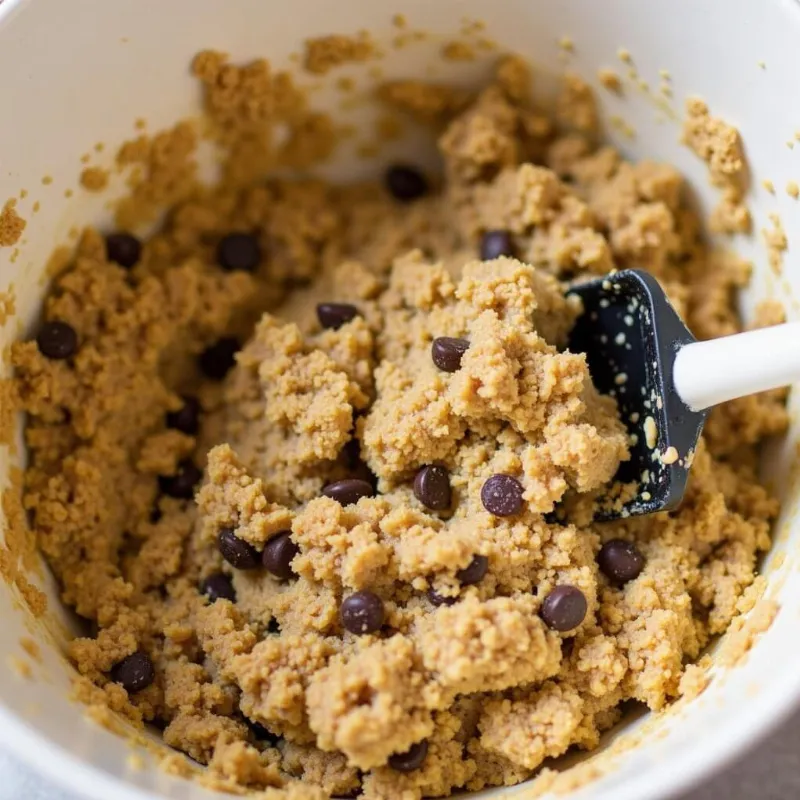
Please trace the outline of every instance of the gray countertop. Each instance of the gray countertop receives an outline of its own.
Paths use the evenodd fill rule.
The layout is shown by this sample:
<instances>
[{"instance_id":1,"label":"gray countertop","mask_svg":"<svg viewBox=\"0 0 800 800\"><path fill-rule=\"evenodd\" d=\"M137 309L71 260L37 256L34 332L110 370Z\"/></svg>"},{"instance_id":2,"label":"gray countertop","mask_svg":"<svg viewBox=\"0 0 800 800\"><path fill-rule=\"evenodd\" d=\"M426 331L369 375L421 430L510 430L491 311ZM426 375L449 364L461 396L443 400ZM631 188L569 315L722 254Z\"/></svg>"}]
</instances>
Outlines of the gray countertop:
<instances>
[{"instance_id":1,"label":"gray countertop","mask_svg":"<svg viewBox=\"0 0 800 800\"><path fill-rule=\"evenodd\" d=\"M731 764L727 769L683 797L679 800L779 800L800 796L800 712L752 751ZM0 754L0 800L84 800L79 797L62 791L46 782L5 754Z\"/></svg>"}]
</instances>

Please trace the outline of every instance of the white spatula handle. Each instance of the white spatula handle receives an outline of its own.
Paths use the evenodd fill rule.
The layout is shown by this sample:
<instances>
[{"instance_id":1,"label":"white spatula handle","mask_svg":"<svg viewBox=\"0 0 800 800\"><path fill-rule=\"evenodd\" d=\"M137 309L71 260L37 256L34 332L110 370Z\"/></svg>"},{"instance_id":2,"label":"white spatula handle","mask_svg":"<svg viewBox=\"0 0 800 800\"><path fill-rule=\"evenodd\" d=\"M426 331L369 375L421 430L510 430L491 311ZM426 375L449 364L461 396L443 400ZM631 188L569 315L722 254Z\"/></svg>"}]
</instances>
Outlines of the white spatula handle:
<instances>
[{"instance_id":1,"label":"white spatula handle","mask_svg":"<svg viewBox=\"0 0 800 800\"><path fill-rule=\"evenodd\" d=\"M687 345L678 352L674 364L673 381L675 389L682 399L692 410L699 411L732 399L788 385L800 380L800 321Z\"/></svg>"}]
</instances>

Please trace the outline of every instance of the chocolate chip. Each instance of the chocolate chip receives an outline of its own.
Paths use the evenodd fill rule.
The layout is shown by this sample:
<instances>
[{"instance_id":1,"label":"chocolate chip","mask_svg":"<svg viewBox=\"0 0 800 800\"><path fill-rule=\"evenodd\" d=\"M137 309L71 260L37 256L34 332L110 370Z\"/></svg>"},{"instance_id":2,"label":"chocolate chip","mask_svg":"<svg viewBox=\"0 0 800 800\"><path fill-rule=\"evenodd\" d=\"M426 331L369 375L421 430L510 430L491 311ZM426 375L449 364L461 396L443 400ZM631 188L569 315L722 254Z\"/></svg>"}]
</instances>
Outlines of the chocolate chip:
<instances>
[{"instance_id":1,"label":"chocolate chip","mask_svg":"<svg viewBox=\"0 0 800 800\"><path fill-rule=\"evenodd\" d=\"M199 366L203 373L211 380L222 381L235 364L235 355L240 347L238 341L232 337L223 337L214 344L205 349L199 356Z\"/></svg>"},{"instance_id":2,"label":"chocolate chip","mask_svg":"<svg viewBox=\"0 0 800 800\"><path fill-rule=\"evenodd\" d=\"M385 177L387 189L396 200L403 202L410 202L418 199L428 193L428 182L424 175L416 169L407 165L398 164L390 167L387 171Z\"/></svg>"},{"instance_id":3,"label":"chocolate chip","mask_svg":"<svg viewBox=\"0 0 800 800\"><path fill-rule=\"evenodd\" d=\"M262 255L260 245L257 238L253 235L245 233L233 233L222 238L217 247L217 261L220 267L227 271L241 271L254 272L261 263Z\"/></svg>"},{"instance_id":4,"label":"chocolate chip","mask_svg":"<svg viewBox=\"0 0 800 800\"><path fill-rule=\"evenodd\" d=\"M138 238L128 233L120 232L111 234L106 237L106 252L108 260L117 264L125 269L129 269L133 267L140 261L142 246Z\"/></svg>"},{"instance_id":5,"label":"chocolate chip","mask_svg":"<svg viewBox=\"0 0 800 800\"><path fill-rule=\"evenodd\" d=\"M585 618L588 607L584 594L576 587L569 585L561 585L554 588L544 599L540 613L543 620L549 628L556 631L563 632L576 628Z\"/></svg>"},{"instance_id":6,"label":"chocolate chip","mask_svg":"<svg viewBox=\"0 0 800 800\"><path fill-rule=\"evenodd\" d=\"M427 596L430 602L435 606L452 606L459 600L458 596L447 596L439 594L435 589L431 588L427 591Z\"/></svg>"},{"instance_id":7,"label":"chocolate chip","mask_svg":"<svg viewBox=\"0 0 800 800\"><path fill-rule=\"evenodd\" d=\"M359 311L354 305L342 303L321 303L316 306L316 311L318 319L323 328L328 329L336 330L352 320L359 315Z\"/></svg>"},{"instance_id":8,"label":"chocolate chip","mask_svg":"<svg viewBox=\"0 0 800 800\"><path fill-rule=\"evenodd\" d=\"M463 355L467 350L469 346L469 342L464 339L448 337L438 337L433 340L431 351L432 359L435 365L440 369L447 372L455 372L460 368Z\"/></svg>"},{"instance_id":9,"label":"chocolate chip","mask_svg":"<svg viewBox=\"0 0 800 800\"><path fill-rule=\"evenodd\" d=\"M235 590L230 577L223 573L215 573L205 578L200 585L200 592L205 595L213 602L219 599L226 599L235 602L236 598Z\"/></svg>"},{"instance_id":10,"label":"chocolate chip","mask_svg":"<svg viewBox=\"0 0 800 800\"><path fill-rule=\"evenodd\" d=\"M495 474L485 481L481 490L481 500L485 509L495 516L505 517L517 514L521 511L523 504L523 488L517 479L509 475L503 474Z\"/></svg>"},{"instance_id":11,"label":"chocolate chip","mask_svg":"<svg viewBox=\"0 0 800 800\"><path fill-rule=\"evenodd\" d=\"M451 490L449 480L449 473L445 467L436 465L428 465L421 468L415 477L413 488L415 497L427 508L434 510L440 510L449 509L451 502Z\"/></svg>"},{"instance_id":12,"label":"chocolate chip","mask_svg":"<svg viewBox=\"0 0 800 800\"><path fill-rule=\"evenodd\" d=\"M356 503L363 497L369 497L374 495L374 488L365 480L354 478L346 478L327 485L321 490L323 495L337 501L344 506Z\"/></svg>"},{"instance_id":13,"label":"chocolate chip","mask_svg":"<svg viewBox=\"0 0 800 800\"><path fill-rule=\"evenodd\" d=\"M620 539L612 539L604 544L598 553L597 560L600 569L610 581L620 586L639 576L645 565L644 557L634 544Z\"/></svg>"},{"instance_id":14,"label":"chocolate chip","mask_svg":"<svg viewBox=\"0 0 800 800\"><path fill-rule=\"evenodd\" d=\"M155 678L155 671L152 661L148 655L140 651L128 656L111 669L111 678L113 682L121 684L126 691L130 694L143 690L152 684Z\"/></svg>"},{"instance_id":15,"label":"chocolate chip","mask_svg":"<svg viewBox=\"0 0 800 800\"><path fill-rule=\"evenodd\" d=\"M350 595L343 600L340 609L340 616L342 624L349 632L360 635L377 632L383 624L385 611L382 600L375 593L368 591L359 591Z\"/></svg>"},{"instance_id":16,"label":"chocolate chip","mask_svg":"<svg viewBox=\"0 0 800 800\"><path fill-rule=\"evenodd\" d=\"M388 765L393 769L399 772L407 773L412 772L420 768L426 759L429 745L427 740L423 740L414 744L405 753L395 754L391 755L388 760Z\"/></svg>"},{"instance_id":17,"label":"chocolate chip","mask_svg":"<svg viewBox=\"0 0 800 800\"><path fill-rule=\"evenodd\" d=\"M252 545L236 536L233 530L229 528L224 528L218 533L217 543L219 551L227 562L236 569L245 570L252 570L261 566L261 557L259 553Z\"/></svg>"},{"instance_id":18,"label":"chocolate chip","mask_svg":"<svg viewBox=\"0 0 800 800\"><path fill-rule=\"evenodd\" d=\"M287 530L279 533L269 540L265 546L262 555L263 566L273 575L281 579L289 579L295 575L290 563L300 550L290 537L292 533Z\"/></svg>"},{"instance_id":19,"label":"chocolate chip","mask_svg":"<svg viewBox=\"0 0 800 800\"><path fill-rule=\"evenodd\" d=\"M485 261L497 259L502 256L514 256L514 245L510 232L506 230L491 230L484 233L481 240L480 249L480 258Z\"/></svg>"},{"instance_id":20,"label":"chocolate chip","mask_svg":"<svg viewBox=\"0 0 800 800\"><path fill-rule=\"evenodd\" d=\"M59 321L52 321L43 324L36 338L38 348L45 357L55 360L62 360L70 357L76 352L78 344L77 335L74 329L69 324Z\"/></svg>"},{"instance_id":21,"label":"chocolate chip","mask_svg":"<svg viewBox=\"0 0 800 800\"><path fill-rule=\"evenodd\" d=\"M201 411L201 407L197 398L192 396L183 396L183 406L176 411L168 412L166 416L166 423L168 427L179 431L188 435L197 435L199 428L199 420Z\"/></svg>"},{"instance_id":22,"label":"chocolate chip","mask_svg":"<svg viewBox=\"0 0 800 800\"><path fill-rule=\"evenodd\" d=\"M162 493L174 498L190 500L194 497L194 489L202 478L202 472L189 458L179 462L176 473L171 476L159 476L159 485Z\"/></svg>"},{"instance_id":23,"label":"chocolate chip","mask_svg":"<svg viewBox=\"0 0 800 800\"><path fill-rule=\"evenodd\" d=\"M481 581L488 571L488 557L481 555L475 555L469 565L456 573L456 577L463 586L473 585Z\"/></svg>"}]
</instances>

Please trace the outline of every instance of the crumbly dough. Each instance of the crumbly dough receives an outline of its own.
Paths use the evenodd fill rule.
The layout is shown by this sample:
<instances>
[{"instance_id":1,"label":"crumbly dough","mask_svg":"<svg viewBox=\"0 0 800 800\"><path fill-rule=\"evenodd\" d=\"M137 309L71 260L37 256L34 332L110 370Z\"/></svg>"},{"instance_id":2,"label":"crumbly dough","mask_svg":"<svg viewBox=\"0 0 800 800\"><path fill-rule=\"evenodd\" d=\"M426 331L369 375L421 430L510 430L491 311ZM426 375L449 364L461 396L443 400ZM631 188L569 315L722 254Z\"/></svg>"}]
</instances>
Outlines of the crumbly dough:
<instances>
[{"instance_id":1,"label":"crumbly dough","mask_svg":"<svg viewBox=\"0 0 800 800\"><path fill-rule=\"evenodd\" d=\"M14 245L19 241L26 226L26 220L19 215L16 209L16 198L10 198L4 204L0 210L0 247L9 247Z\"/></svg>"},{"instance_id":2,"label":"crumbly dough","mask_svg":"<svg viewBox=\"0 0 800 800\"><path fill-rule=\"evenodd\" d=\"M109 179L109 174L108 170L95 166L93 167L87 167L83 169L80 175L80 183L82 187L90 191L95 192L101 191L107 187Z\"/></svg>"},{"instance_id":3,"label":"crumbly dough","mask_svg":"<svg viewBox=\"0 0 800 800\"><path fill-rule=\"evenodd\" d=\"M749 181L739 132L736 128L720 119L711 116L707 104L697 97L686 100L686 117L683 128L683 142L707 163L711 182L721 190L721 197L709 220L710 229L725 233L749 233L752 222L750 213L742 200Z\"/></svg>"},{"instance_id":4,"label":"crumbly dough","mask_svg":"<svg viewBox=\"0 0 800 800\"><path fill-rule=\"evenodd\" d=\"M569 748L593 749L630 699L658 710L699 682L697 673L682 681L685 666L740 613L778 505L756 478L756 454L761 439L787 426L781 391L715 408L696 453L686 500L678 511L602 524L592 522L592 504L627 456L627 436L613 400L595 391L583 356L563 349L579 308L562 293L566 282L635 265L657 276L692 329L703 339L741 330L733 295L748 278L748 266L730 254L705 249L679 174L667 164L625 162L613 148L596 144L597 110L587 84L568 75L555 122L528 106L529 75L517 58L501 61L496 82L475 96L408 83L385 86L382 96L438 127L444 178L440 188L414 203L397 203L377 184L338 186L311 179L243 183L244 165L279 163L259 134L288 119L293 126L283 163L310 163L328 154L332 129L266 61L235 68L217 53L203 53L193 63L205 90L213 137L227 154L219 187L200 187L192 170L196 131L188 124L128 145L119 160L141 167L132 198L120 209L123 222L145 219L160 202L174 206L130 273L108 262L100 234L86 231L70 266L56 277L43 314L74 326L81 347L72 361L48 361L31 341L13 346L15 401L28 413L24 508L31 512L37 540L62 586L62 598L95 628L70 647L84 698L163 728L165 741L201 762L225 788L267 788L267 797L317 798L360 791L370 800L404 800L517 783ZM258 548L287 528L299 549L291 581L229 567L215 546L221 527ZM738 139L695 104L686 138L726 187L740 174ZM635 541L647 560L642 574L621 587L612 586L595 563L599 547L613 537ZM565 634L550 630L539 615L543 597L564 582L582 590L589 608L582 624ZM387 617L381 633L358 636L344 630L338 617L342 596L362 589L381 596ZM255 273L221 271L213 255L221 235L255 230L267 255ZM377 494L346 507L320 494L324 484L352 473L352 440L377 481ZM524 511L507 519L491 515L480 502L481 485L495 472L515 475L524 488ZM433 462L448 467L454 500L448 512L428 511L410 486L417 468ZM224 382L208 381L197 370L197 354L224 335L244 345ZM159 495L158 480L191 455L206 472L194 502ZM155 664L156 681L131 696L108 676L113 665L139 649ZM197 437L166 429L165 417L186 393L198 396L204 415ZM430 360L431 339L438 336L470 338L460 370L443 373ZM510 232L516 256L482 262L477 255L480 234L498 228ZM314 311L318 302L352 302L360 314L336 330L321 330ZM197 590L201 579L220 570L231 575L238 599L210 602ZM386 763L424 738L429 750L421 768L403 774ZM488 572L477 584L463 587L455 577L477 554L488 559ZM430 590L457 603L433 606ZM550 514L558 504L566 515L560 523Z\"/></svg>"},{"instance_id":5,"label":"crumbly dough","mask_svg":"<svg viewBox=\"0 0 800 800\"><path fill-rule=\"evenodd\" d=\"M305 45L304 68L310 72L321 75L325 74L335 67L346 64L363 62L375 56L375 46L366 35L353 36L339 35L330 35L306 40Z\"/></svg>"}]
</instances>

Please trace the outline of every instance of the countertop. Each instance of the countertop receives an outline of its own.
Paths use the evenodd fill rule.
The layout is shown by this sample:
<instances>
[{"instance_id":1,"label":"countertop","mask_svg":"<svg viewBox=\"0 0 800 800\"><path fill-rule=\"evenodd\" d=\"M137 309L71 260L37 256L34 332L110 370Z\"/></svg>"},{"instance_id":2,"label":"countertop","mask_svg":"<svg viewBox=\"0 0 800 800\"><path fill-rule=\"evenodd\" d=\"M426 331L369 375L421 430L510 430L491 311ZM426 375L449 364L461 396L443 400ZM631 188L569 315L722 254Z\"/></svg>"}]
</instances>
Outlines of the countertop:
<instances>
[{"instance_id":1,"label":"countertop","mask_svg":"<svg viewBox=\"0 0 800 800\"><path fill-rule=\"evenodd\" d=\"M689 793L681 796L680 800L780 800L793 797L800 797L800 711L752 751L732 764L724 771ZM0 754L0 800L85 800L79 796L63 792L49 784L5 754Z\"/></svg>"}]
</instances>

